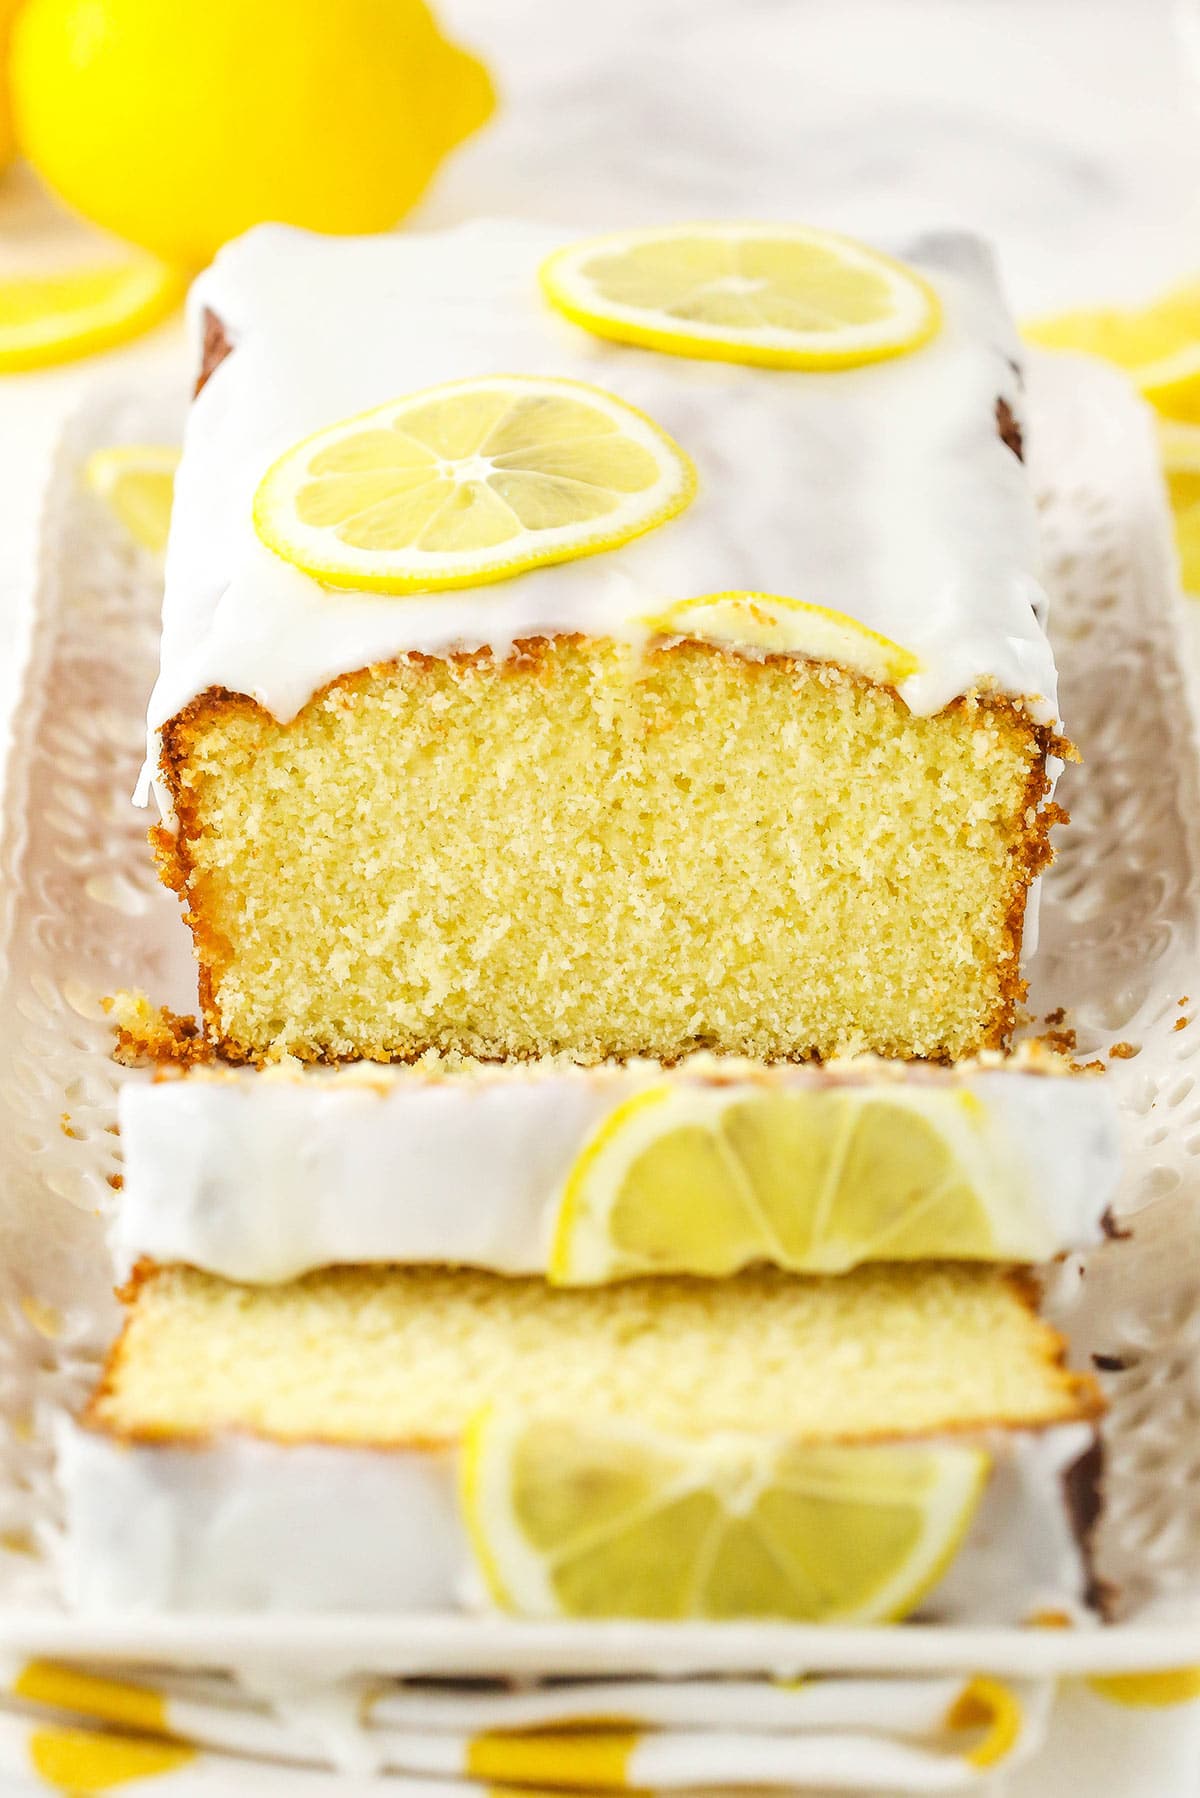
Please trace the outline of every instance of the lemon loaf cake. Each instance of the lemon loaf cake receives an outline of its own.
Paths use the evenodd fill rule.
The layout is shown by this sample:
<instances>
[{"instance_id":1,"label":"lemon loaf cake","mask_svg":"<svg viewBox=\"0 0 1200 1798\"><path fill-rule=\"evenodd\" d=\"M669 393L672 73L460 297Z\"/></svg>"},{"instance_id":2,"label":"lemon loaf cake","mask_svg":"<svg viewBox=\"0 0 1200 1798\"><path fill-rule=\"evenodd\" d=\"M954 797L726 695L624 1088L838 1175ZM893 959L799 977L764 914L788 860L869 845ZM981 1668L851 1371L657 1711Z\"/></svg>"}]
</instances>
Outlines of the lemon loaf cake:
<instances>
[{"instance_id":1,"label":"lemon loaf cake","mask_svg":"<svg viewBox=\"0 0 1200 1798\"><path fill-rule=\"evenodd\" d=\"M1034 508L1021 459L1019 354L986 248L954 233L911 244L904 261L789 226L688 228L575 248L544 227L485 222L442 234L335 240L264 226L224 249L193 290L190 312L207 374L190 413L168 549L160 674L150 705L148 774L165 817L155 841L194 934L206 1033L229 1059L412 1059L430 1048L488 1058L678 1056L698 1048L775 1060L862 1052L944 1060L1005 1042L1013 1021L1030 887L1047 859L1059 727L1053 658L1043 627Z\"/></svg>"},{"instance_id":2,"label":"lemon loaf cake","mask_svg":"<svg viewBox=\"0 0 1200 1798\"><path fill-rule=\"evenodd\" d=\"M1008 1271L944 1267L866 1269L828 1280L760 1271L717 1282L674 1279L564 1292L539 1281L460 1271L336 1269L279 1287L240 1287L191 1270L160 1269L135 1284L126 1328L82 1425L64 1428L60 1464L68 1511L68 1589L87 1609L445 1609L490 1605L528 1616L783 1616L802 1621L874 1621L906 1615L1014 1619L1080 1605L1088 1588L1086 1557L1070 1518L1094 1510L1096 1387L1062 1367L1060 1339L1037 1317L1029 1291Z\"/></svg>"},{"instance_id":3,"label":"lemon loaf cake","mask_svg":"<svg viewBox=\"0 0 1200 1798\"><path fill-rule=\"evenodd\" d=\"M124 1173L111 1238L121 1279L140 1261L189 1264L237 1281L276 1282L334 1263L456 1263L580 1284L649 1273L727 1274L756 1261L812 1272L839 1272L862 1261L961 1258L1038 1262L1097 1241L1117 1183L1116 1113L1103 1078L1052 1072L1064 1064L1030 1053L1022 1062L950 1069L875 1060L771 1068L699 1055L677 1065L459 1064L453 1073L420 1068L298 1069L293 1062L258 1071L199 1068L184 1076L126 1083L118 1101Z\"/></svg>"}]
</instances>

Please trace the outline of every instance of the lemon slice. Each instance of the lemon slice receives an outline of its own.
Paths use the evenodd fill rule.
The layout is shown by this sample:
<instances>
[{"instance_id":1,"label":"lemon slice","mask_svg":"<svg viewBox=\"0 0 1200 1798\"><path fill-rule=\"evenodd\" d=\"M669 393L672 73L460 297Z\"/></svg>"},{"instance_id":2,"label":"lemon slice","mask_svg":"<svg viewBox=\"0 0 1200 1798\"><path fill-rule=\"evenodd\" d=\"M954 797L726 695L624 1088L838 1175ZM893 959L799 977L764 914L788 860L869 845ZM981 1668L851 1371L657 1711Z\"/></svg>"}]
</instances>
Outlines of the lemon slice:
<instances>
[{"instance_id":1,"label":"lemon slice","mask_svg":"<svg viewBox=\"0 0 1200 1798\"><path fill-rule=\"evenodd\" d=\"M894 1620L910 1612L941 1578L965 1536L986 1482L990 1457L976 1447L803 1446L731 1433L690 1441L612 1423L588 1424L487 1413L474 1420L464 1441L459 1474L469 1538L494 1601L505 1610L528 1616L590 1618L620 1616L659 1619L773 1617L806 1622Z\"/></svg>"},{"instance_id":2,"label":"lemon slice","mask_svg":"<svg viewBox=\"0 0 1200 1798\"><path fill-rule=\"evenodd\" d=\"M964 1090L899 1088L890 1094L768 1090L735 1082L727 1086L655 1085L628 1099L602 1121L568 1173L557 1212L547 1271L554 1284L583 1285L663 1272L724 1276L756 1261L795 1271L839 1273L869 1260L953 1259L1039 1261L1054 1250L1047 1228L1032 1212L1025 1182L974 1096Z\"/></svg>"},{"instance_id":3,"label":"lemon slice","mask_svg":"<svg viewBox=\"0 0 1200 1798\"><path fill-rule=\"evenodd\" d=\"M1159 423L1159 445L1173 515L1174 533L1182 586L1189 594L1200 595L1200 426L1160 418Z\"/></svg>"},{"instance_id":4,"label":"lemon slice","mask_svg":"<svg viewBox=\"0 0 1200 1798\"><path fill-rule=\"evenodd\" d=\"M541 281L549 301L567 317L600 336L680 355L785 368L836 369L895 356L919 347L937 331L942 313L936 291L913 271L866 246L829 233L785 224L701 224L620 233L574 244L552 255L541 268Z\"/></svg>"},{"instance_id":5,"label":"lemon slice","mask_svg":"<svg viewBox=\"0 0 1200 1798\"><path fill-rule=\"evenodd\" d=\"M166 315L181 299L185 283L180 275L150 257L137 257L123 262L75 269L47 276L21 276L0 281L0 372L13 372L73 359L108 347L138 334Z\"/></svg>"},{"instance_id":6,"label":"lemon slice","mask_svg":"<svg viewBox=\"0 0 1200 1798\"><path fill-rule=\"evenodd\" d=\"M1163 414L1182 420L1200 422L1200 282L1175 289L1150 306L1137 309L1106 308L1078 310L1034 321L1023 327L1025 337L1045 347L1089 353L1115 363L1127 372L1143 395Z\"/></svg>"},{"instance_id":7,"label":"lemon slice","mask_svg":"<svg viewBox=\"0 0 1200 1798\"><path fill-rule=\"evenodd\" d=\"M766 653L802 655L815 660L836 662L880 684L898 685L919 671L921 664L915 654L840 611L777 595L751 592L724 592L683 600L641 621L644 627L658 635L683 637L759 650Z\"/></svg>"},{"instance_id":8,"label":"lemon slice","mask_svg":"<svg viewBox=\"0 0 1200 1798\"><path fill-rule=\"evenodd\" d=\"M166 548L179 451L177 447L157 445L121 445L96 451L85 464L83 473L86 486L103 500L137 543L156 553Z\"/></svg>"},{"instance_id":9,"label":"lemon slice","mask_svg":"<svg viewBox=\"0 0 1200 1798\"><path fill-rule=\"evenodd\" d=\"M291 449L266 473L254 500L254 522L260 538L279 555L329 585L398 593L495 582L538 566L613 549L672 517L690 503L696 476L690 460L658 426L618 397L585 383L536 376L489 376L423 390L327 428Z\"/></svg>"},{"instance_id":10,"label":"lemon slice","mask_svg":"<svg viewBox=\"0 0 1200 1798\"><path fill-rule=\"evenodd\" d=\"M1182 588L1189 594L1200 595L1200 474L1168 474L1167 483L1172 506L1174 535Z\"/></svg>"},{"instance_id":11,"label":"lemon slice","mask_svg":"<svg viewBox=\"0 0 1200 1798\"><path fill-rule=\"evenodd\" d=\"M1156 422L1160 456L1163 466L1170 473L1187 473L1200 475L1200 425L1188 424L1169 419L1160 419Z\"/></svg>"}]
</instances>

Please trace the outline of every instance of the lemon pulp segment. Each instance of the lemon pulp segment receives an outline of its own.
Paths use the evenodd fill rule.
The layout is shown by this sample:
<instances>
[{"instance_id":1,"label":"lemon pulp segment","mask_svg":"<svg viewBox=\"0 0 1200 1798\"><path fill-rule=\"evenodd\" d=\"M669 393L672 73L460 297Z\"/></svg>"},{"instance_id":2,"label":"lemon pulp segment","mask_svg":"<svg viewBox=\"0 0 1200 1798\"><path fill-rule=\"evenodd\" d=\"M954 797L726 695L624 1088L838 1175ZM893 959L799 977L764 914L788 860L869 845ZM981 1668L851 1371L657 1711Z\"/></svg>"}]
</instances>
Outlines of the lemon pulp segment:
<instances>
[{"instance_id":1,"label":"lemon pulp segment","mask_svg":"<svg viewBox=\"0 0 1200 1798\"><path fill-rule=\"evenodd\" d=\"M914 271L868 247L833 234L786 224L702 224L620 233L568 246L547 259L542 269L542 286L551 303L569 318L601 336L674 354L787 368L834 369L891 357L919 347L938 330L942 311L935 290Z\"/></svg>"},{"instance_id":2,"label":"lemon pulp segment","mask_svg":"<svg viewBox=\"0 0 1200 1798\"><path fill-rule=\"evenodd\" d=\"M468 1534L495 1602L516 1614L589 1618L621 1615L655 1619L777 1617L798 1621L884 1621L907 1615L940 1578L965 1537L986 1481L990 1457L976 1446L803 1445L732 1434L691 1441L604 1422L589 1424L484 1413L473 1423L462 1449L461 1488Z\"/></svg>"},{"instance_id":3,"label":"lemon pulp segment","mask_svg":"<svg viewBox=\"0 0 1200 1798\"><path fill-rule=\"evenodd\" d=\"M664 1085L637 1094L602 1120L563 1183L549 1259L549 1278L558 1284L587 1284L670 1271L721 1277L760 1260L799 1272L839 1273L868 1260L972 1259L1037 1260L1049 1252L1046 1227L1032 1214L1021 1172L970 1092L897 1090L888 1095L726 1087L686 1089Z\"/></svg>"},{"instance_id":4,"label":"lemon pulp segment","mask_svg":"<svg viewBox=\"0 0 1200 1798\"><path fill-rule=\"evenodd\" d=\"M146 445L121 445L95 451L84 465L84 480L89 489L102 498L135 541L156 553L166 548L179 450L172 446Z\"/></svg>"},{"instance_id":5,"label":"lemon pulp segment","mask_svg":"<svg viewBox=\"0 0 1200 1798\"><path fill-rule=\"evenodd\" d=\"M0 281L0 372L13 372L69 360L120 343L162 319L182 297L184 282L179 274L151 258L139 256L122 262L77 268L50 275L20 276Z\"/></svg>"},{"instance_id":6,"label":"lemon pulp segment","mask_svg":"<svg viewBox=\"0 0 1200 1798\"><path fill-rule=\"evenodd\" d=\"M611 549L667 520L688 504L696 486L691 462L663 430L616 396L584 383L548 377L492 376L429 388L332 426L288 451L265 475L254 501L254 522L261 540L286 559L330 585L390 592L433 590L502 580L530 568Z\"/></svg>"},{"instance_id":7,"label":"lemon pulp segment","mask_svg":"<svg viewBox=\"0 0 1200 1798\"><path fill-rule=\"evenodd\" d=\"M838 610L778 595L753 592L724 592L685 599L641 621L653 633L757 649L769 654L796 654L845 666L880 684L898 685L919 671L921 663L914 653Z\"/></svg>"}]
</instances>

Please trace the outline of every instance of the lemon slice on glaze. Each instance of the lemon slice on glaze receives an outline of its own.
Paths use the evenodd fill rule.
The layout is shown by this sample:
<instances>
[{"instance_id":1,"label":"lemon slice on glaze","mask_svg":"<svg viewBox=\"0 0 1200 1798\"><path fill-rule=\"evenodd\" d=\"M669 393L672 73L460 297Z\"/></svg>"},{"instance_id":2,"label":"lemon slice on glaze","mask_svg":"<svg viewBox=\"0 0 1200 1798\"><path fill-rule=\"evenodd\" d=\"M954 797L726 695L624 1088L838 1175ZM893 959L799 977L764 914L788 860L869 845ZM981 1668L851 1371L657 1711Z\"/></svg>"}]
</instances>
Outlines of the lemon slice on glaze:
<instances>
[{"instance_id":1,"label":"lemon slice on glaze","mask_svg":"<svg viewBox=\"0 0 1200 1798\"><path fill-rule=\"evenodd\" d=\"M329 427L289 450L267 471L254 500L254 524L263 543L305 572L332 586L399 593L495 582L532 568L613 549L673 517L691 501L696 477L689 458L655 423L614 395L589 384L548 377L496 375L447 384L409 395Z\"/></svg>"},{"instance_id":2,"label":"lemon slice on glaze","mask_svg":"<svg viewBox=\"0 0 1200 1798\"><path fill-rule=\"evenodd\" d=\"M180 457L178 447L155 445L120 445L95 451L86 461L83 472L85 485L102 499L136 542L154 552L161 552L167 543L174 488L174 480Z\"/></svg>"},{"instance_id":3,"label":"lemon slice on glaze","mask_svg":"<svg viewBox=\"0 0 1200 1798\"><path fill-rule=\"evenodd\" d=\"M138 256L119 262L75 268L48 275L17 276L0 281L0 373L25 370L70 360L107 348L139 334L167 315L181 300L187 283L178 272L150 257Z\"/></svg>"},{"instance_id":4,"label":"lemon slice on glaze","mask_svg":"<svg viewBox=\"0 0 1200 1798\"><path fill-rule=\"evenodd\" d=\"M604 1119L577 1158L564 1183L549 1259L549 1278L561 1285L595 1284L642 1275L682 1273L720 1277L759 1261L807 1273L840 1273L867 1261L941 1259L1037 1261L1053 1250L1045 1227L1032 1213L1023 1179L987 1126L983 1108L970 1092L897 1090L886 1097L847 1090L836 1096L801 1090L769 1091L741 1085L692 1087L663 1084L633 1095Z\"/></svg>"},{"instance_id":5,"label":"lemon slice on glaze","mask_svg":"<svg viewBox=\"0 0 1200 1798\"><path fill-rule=\"evenodd\" d=\"M556 309L597 335L682 356L803 369L837 369L891 357L916 349L938 330L942 311L934 289L912 270L862 244L825 232L789 224L691 224L619 233L570 245L548 258L541 270L543 289Z\"/></svg>"},{"instance_id":6,"label":"lemon slice on glaze","mask_svg":"<svg viewBox=\"0 0 1200 1798\"><path fill-rule=\"evenodd\" d=\"M628 1427L508 1417L489 1411L474 1421L462 1446L460 1488L468 1534L493 1600L503 1609L525 1616L587 1618L621 1616L668 1620L770 1617L809 1622L878 1622L908 1615L942 1576L962 1542L980 1500L990 1463L986 1452L969 1446L803 1446L731 1433L692 1441Z\"/></svg>"},{"instance_id":7,"label":"lemon slice on glaze","mask_svg":"<svg viewBox=\"0 0 1200 1798\"><path fill-rule=\"evenodd\" d=\"M728 591L683 600L641 621L646 629L660 635L685 637L773 654L803 655L814 660L835 662L881 684L898 685L919 671L922 664L914 653L837 610L773 594Z\"/></svg>"}]
</instances>

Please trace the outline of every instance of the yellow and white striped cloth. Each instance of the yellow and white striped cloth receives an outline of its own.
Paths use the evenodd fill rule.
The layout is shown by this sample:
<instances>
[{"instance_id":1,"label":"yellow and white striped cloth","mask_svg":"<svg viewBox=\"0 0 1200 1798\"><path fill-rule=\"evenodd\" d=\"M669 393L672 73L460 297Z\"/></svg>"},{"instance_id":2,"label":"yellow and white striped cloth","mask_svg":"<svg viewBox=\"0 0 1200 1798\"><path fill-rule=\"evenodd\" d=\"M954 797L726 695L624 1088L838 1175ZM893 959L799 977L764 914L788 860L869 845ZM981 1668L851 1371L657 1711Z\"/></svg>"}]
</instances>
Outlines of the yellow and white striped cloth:
<instances>
[{"instance_id":1,"label":"yellow and white striped cloth","mask_svg":"<svg viewBox=\"0 0 1200 1798\"><path fill-rule=\"evenodd\" d=\"M354 1798L383 1786L405 1798L541 1798L544 1793L695 1793L738 1789L932 1794L981 1790L999 1767L1017 1765L1041 1745L1051 1687L955 1677L822 1678L790 1683L749 1680L554 1684L522 1687L352 1683L273 1702L257 1701L231 1680L188 1676L125 1677L33 1660L0 1668L6 1700L0 1714L0 1780L4 1791L91 1793L158 1781L164 1798L251 1788Z\"/></svg>"},{"instance_id":2,"label":"yellow and white striped cloth","mask_svg":"<svg viewBox=\"0 0 1200 1798\"><path fill-rule=\"evenodd\" d=\"M1067 1683L1056 1707L1053 1683L943 1677L588 1682L517 1686L350 1682L264 1701L227 1677L139 1673L126 1677L50 1661L0 1661L0 1788L7 1798L150 1789L166 1798L245 1793L371 1798L382 1790L404 1798L569 1798L569 1794L678 1793L690 1798L745 1791L933 1795L945 1792L1058 1794L1064 1779L1100 1798L1186 1798L1200 1769L1200 1669Z\"/></svg>"}]
</instances>

